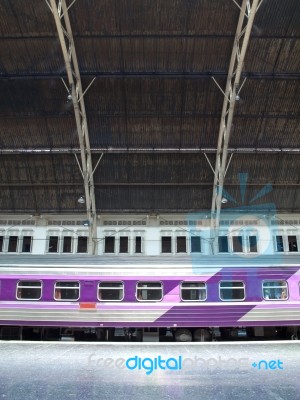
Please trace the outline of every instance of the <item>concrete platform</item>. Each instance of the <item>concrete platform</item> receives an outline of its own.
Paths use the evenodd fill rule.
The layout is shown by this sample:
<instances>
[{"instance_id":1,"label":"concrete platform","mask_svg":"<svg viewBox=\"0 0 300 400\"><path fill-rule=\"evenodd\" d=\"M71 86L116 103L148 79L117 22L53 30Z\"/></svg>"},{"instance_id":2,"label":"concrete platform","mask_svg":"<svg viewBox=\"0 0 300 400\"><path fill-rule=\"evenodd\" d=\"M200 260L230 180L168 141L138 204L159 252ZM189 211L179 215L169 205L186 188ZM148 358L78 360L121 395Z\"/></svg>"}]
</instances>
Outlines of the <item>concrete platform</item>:
<instances>
[{"instance_id":1,"label":"concrete platform","mask_svg":"<svg viewBox=\"0 0 300 400\"><path fill-rule=\"evenodd\" d=\"M4 342L0 343L0 399L15 400L34 399L53 400L67 399L78 400L98 399L105 400L134 399L149 400L179 399L246 400L300 400L300 342L275 342L195 343L191 344L163 343L143 344L119 343L29 342Z\"/></svg>"}]
</instances>

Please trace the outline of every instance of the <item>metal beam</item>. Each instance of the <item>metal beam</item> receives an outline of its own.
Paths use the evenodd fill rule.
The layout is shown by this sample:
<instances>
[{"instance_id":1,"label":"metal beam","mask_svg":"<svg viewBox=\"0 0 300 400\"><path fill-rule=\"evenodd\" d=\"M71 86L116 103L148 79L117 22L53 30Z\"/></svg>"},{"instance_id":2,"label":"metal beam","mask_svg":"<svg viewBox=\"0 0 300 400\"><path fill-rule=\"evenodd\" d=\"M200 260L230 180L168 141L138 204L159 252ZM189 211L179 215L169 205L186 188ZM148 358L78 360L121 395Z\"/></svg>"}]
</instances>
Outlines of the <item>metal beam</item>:
<instances>
[{"instance_id":1,"label":"metal beam","mask_svg":"<svg viewBox=\"0 0 300 400\"><path fill-rule=\"evenodd\" d=\"M161 154L170 153L204 153L214 154L217 153L218 148L181 148L171 147L165 148L129 147L100 147L90 149L93 154L102 153L122 154L131 153L138 153L142 154L153 153ZM25 154L37 154L35 155L44 154L75 154L80 153L80 148L76 148L72 149L68 148L40 148L38 149L11 148L7 149L0 149L0 154L4 155ZM228 154L285 154L283 153L292 154L300 154L300 148L278 148L274 147L258 148L247 148L238 147L227 149Z\"/></svg>"},{"instance_id":2,"label":"metal beam","mask_svg":"<svg viewBox=\"0 0 300 400\"><path fill-rule=\"evenodd\" d=\"M129 187L134 186L165 186L163 187L172 186L195 186L193 187L211 186L211 182L171 182L111 182L107 182L94 182L94 187L103 187L112 186L116 187L123 186ZM40 187L44 188L49 187L49 188L62 186L65 187L80 187L80 183L67 182L53 183L49 182L35 183L28 182L24 183L0 183L0 187L19 187L23 188L28 187ZM274 187L278 186L287 187L296 187L300 186L300 182L272 182L268 181L263 183L247 183L247 187L251 186L256 187L265 186L267 183L272 185ZM229 187L240 187L240 183L227 183L226 185Z\"/></svg>"},{"instance_id":3,"label":"metal beam","mask_svg":"<svg viewBox=\"0 0 300 400\"><path fill-rule=\"evenodd\" d=\"M75 49L73 36L68 11L68 7L65 0L50 0L51 10L53 14L60 42L65 64L70 93L72 98L78 135L79 139L81 159L81 168L83 176L86 205L87 217L89 221L89 241L88 250L90 254L95 254L97 241L93 238L97 238L96 229L96 208L94 188L93 171L91 152L89 138L87 121L80 73Z\"/></svg>"},{"instance_id":4,"label":"metal beam","mask_svg":"<svg viewBox=\"0 0 300 400\"><path fill-rule=\"evenodd\" d=\"M240 14L235 36L234 42L227 79L226 88L224 92L224 98L221 118L219 131L218 144L215 167L211 213L212 229L212 236L216 241L218 234L221 206L221 202L225 176L227 158L228 154L228 148L235 105L239 93L242 70L254 19L259 4L259 0L243 0L240 10Z\"/></svg>"},{"instance_id":5,"label":"metal beam","mask_svg":"<svg viewBox=\"0 0 300 400\"><path fill-rule=\"evenodd\" d=\"M215 77L226 78L227 76L226 71L212 72L171 72L158 71L154 73L151 71L140 72L122 71L113 72L107 71L85 71L81 73L82 77L112 78L118 78L122 79L131 78L149 78L157 79L164 78L177 79L184 78L188 80ZM27 72L21 73L4 73L0 75L0 80L13 80L32 79L36 80L64 78L65 74L64 73L50 72L35 72L33 73ZM241 76L244 78L254 79L289 80L299 80L300 72L250 72L244 71Z\"/></svg>"}]
</instances>

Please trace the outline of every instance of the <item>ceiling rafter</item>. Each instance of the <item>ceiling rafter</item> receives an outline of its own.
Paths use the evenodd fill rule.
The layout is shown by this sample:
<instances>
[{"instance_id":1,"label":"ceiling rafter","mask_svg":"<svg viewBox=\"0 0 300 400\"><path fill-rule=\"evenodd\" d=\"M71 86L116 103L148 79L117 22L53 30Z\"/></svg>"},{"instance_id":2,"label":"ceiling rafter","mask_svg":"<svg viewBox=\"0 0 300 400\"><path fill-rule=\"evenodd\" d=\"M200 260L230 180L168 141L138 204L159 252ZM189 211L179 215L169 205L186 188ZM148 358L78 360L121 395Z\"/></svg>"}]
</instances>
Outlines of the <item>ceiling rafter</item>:
<instances>
[{"instance_id":1,"label":"ceiling rafter","mask_svg":"<svg viewBox=\"0 0 300 400\"><path fill-rule=\"evenodd\" d=\"M88 245L89 253L95 254L96 248L96 240L92 239L96 237L96 207L94 185L92 160L89 137L87 121L84 100L84 94L82 88L81 79L70 21L68 11L73 2L68 7L65 0L50 0L50 4L46 1L53 14L65 63L68 81L70 88L70 94L72 98L78 135L79 139L81 159L81 171L83 176L87 215L89 222L89 236Z\"/></svg>"},{"instance_id":2,"label":"ceiling rafter","mask_svg":"<svg viewBox=\"0 0 300 400\"><path fill-rule=\"evenodd\" d=\"M255 0L243 0L240 10L240 14L236 31L229 67L225 92L222 91L224 95L223 105L219 131L218 144L214 174L213 195L212 197L211 216L213 236L216 241L219 226L222 196L227 165L228 148L234 112L240 89L240 83L244 61L256 11L263 1Z\"/></svg>"}]
</instances>

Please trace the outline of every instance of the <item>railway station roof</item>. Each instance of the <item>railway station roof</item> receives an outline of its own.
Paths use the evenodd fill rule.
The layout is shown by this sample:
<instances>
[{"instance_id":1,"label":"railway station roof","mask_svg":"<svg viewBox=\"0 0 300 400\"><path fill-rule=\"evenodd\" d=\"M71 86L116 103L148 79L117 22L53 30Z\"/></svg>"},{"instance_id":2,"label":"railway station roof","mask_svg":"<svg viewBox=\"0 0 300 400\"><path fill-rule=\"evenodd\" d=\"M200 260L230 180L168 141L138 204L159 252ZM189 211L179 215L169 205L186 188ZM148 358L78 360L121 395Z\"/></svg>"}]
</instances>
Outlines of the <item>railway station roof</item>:
<instances>
[{"instance_id":1,"label":"railway station roof","mask_svg":"<svg viewBox=\"0 0 300 400\"><path fill-rule=\"evenodd\" d=\"M271 203L282 212L300 212L300 95L300 0L235 0L130 0L48 1L3 0L0 4L0 213L74 213L84 211L85 205L78 203L79 196L89 197L89 205L96 213L127 212L191 212L210 209L219 186L229 202L222 204L222 210ZM237 34L244 4L244 29ZM230 73L232 59L236 68Z\"/></svg>"}]
</instances>

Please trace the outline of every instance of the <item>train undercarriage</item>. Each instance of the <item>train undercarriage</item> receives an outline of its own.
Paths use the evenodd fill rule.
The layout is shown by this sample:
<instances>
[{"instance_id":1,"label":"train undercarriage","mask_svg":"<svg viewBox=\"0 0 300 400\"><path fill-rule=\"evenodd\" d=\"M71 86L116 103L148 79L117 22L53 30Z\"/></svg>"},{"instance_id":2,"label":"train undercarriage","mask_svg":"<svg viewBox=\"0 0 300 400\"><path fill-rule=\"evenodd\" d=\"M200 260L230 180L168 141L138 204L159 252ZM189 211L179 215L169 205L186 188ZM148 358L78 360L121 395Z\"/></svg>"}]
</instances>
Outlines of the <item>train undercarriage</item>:
<instances>
[{"instance_id":1,"label":"train undercarriage","mask_svg":"<svg viewBox=\"0 0 300 400\"><path fill-rule=\"evenodd\" d=\"M129 342L200 342L223 341L262 340L296 340L300 339L300 326L285 326L277 327L273 326L245 327L191 328L86 328L38 327L16 326L0 326L0 340L21 340L44 341L70 341Z\"/></svg>"}]
</instances>

